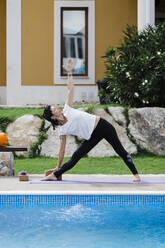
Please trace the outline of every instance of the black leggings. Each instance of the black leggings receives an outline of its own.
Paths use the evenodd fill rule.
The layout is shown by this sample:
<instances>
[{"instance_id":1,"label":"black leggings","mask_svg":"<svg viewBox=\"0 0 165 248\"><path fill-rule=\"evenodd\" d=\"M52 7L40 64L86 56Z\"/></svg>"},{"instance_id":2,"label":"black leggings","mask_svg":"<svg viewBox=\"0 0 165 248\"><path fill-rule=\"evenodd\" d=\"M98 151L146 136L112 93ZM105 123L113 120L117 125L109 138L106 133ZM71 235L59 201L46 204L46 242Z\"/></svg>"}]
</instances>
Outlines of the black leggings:
<instances>
[{"instance_id":1,"label":"black leggings","mask_svg":"<svg viewBox=\"0 0 165 248\"><path fill-rule=\"evenodd\" d=\"M100 119L89 140L86 140L82 142L78 148L73 154L69 161L66 162L58 171L54 172L54 174L57 178L62 174L68 170L74 167L77 162L84 156L95 146L104 138L110 143L115 151L124 161L130 170L134 175L138 173L134 165L130 155L127 152L122 145L118 137L115 129L109 122L104 119L100 118Z\"/></svg>"}]
</instances>

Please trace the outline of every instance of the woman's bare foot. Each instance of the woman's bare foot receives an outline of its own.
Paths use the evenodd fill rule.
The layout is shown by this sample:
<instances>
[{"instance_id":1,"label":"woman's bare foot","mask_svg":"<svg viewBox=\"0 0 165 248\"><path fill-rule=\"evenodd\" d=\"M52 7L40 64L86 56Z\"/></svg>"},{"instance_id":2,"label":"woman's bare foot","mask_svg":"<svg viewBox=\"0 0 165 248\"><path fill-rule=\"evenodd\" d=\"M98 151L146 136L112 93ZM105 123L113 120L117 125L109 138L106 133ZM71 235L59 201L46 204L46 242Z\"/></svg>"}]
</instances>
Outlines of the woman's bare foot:
<instances>
[{"instance_id":1,"label":"woman's bare foot","mask_svg":"<svg viewBox=\"0 0 165 248\"><path fill-rule=\"evenodd\" d=\"M47 176L41 179L41 181L57 181L58 180L54 174L55 173L52 173Z\"/></svg>"},{"instance_id":2,"label":"woman's bare foot","mask_svg":"<svg viewBox=\"0 0 165 248\"><path fill-rule=\"evenodd\" d=\"M53 168L55 169L50 169L45 171L45 177L58 170L60 168ZM62 180L62 176L61 174L58 178L58 181Z\"/></svg>"},{"instance_id":3,"label":"woman's bare foot","mask_svg":"<svg viewBox=\"0 0 165 248\"><path fill-rule=\"evenodd\" d=\"M135 176L135 180L134 178L133 182L140 182L141 180L139 175L137 174L133 176Z\"/></svg>"}]
</instances>

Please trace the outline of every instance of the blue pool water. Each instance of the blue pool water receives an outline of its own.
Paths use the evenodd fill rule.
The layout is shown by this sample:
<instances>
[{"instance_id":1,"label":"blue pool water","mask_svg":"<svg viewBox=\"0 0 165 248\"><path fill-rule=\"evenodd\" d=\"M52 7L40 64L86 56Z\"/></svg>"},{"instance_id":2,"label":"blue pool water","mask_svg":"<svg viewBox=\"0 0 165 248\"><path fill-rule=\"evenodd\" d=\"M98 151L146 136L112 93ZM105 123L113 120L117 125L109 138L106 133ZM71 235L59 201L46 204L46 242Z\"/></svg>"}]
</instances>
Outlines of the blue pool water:
<instances>
[{"instance_id":1,"label":"blue pool water","mask_svg":"<svg viewBox=\"0 0 165 248\"><path fill-rule=\"evenodd\" d=\"M136 195L129 196L127 195L66 195L37 195L0 195L0 248L65 248L143 248L165 248L165 195L150 196Z\"/></svg>"}]
</instances>

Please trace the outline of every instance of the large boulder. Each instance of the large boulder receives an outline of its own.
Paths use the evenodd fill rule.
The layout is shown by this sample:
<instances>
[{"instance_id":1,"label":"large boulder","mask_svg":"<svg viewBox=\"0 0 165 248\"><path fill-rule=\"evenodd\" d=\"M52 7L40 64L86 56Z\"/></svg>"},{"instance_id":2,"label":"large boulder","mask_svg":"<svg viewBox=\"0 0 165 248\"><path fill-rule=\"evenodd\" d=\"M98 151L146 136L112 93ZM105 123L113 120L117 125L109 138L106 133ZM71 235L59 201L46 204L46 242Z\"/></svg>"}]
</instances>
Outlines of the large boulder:
<instances>
[{"instance_id":1,"label":"large boulder","mask_svg":"<svg viewBox=\"0 0 165 248\"><path fill-rule=\"evenodd\" d=\"M112 116L115 121L116 122L120 125L124 127L126 127L126 119L123 113L124 113L124 108L122 107L108 107L108 110L109 112Z\"/></svg>"},{"instance_id":2,"label":"large boulder","mask_svg":"<svg viewBox=\"0 0 165 248\"><path fill-rule=\"evenodd\" d=\"M48 129L47 136L48 134L48 139L43 142L41 146L42 150L41 151L41 155L48 157L58 157L59 150L60 144L58 129L60 128L56 128L55 132L52 127L52 126ZM65 153L65 157L70 157L77 148L78 146L75 141L75 140L74 136L70 135L68 135L66 139L66 146ZM46 125L45 126L47 127L51 124L46 121Z\"/></svg>"},{"instance_id":3,"label":"large boulder","mask_svg":"<svg viewBox=\"0 0 165 248\"><path fill-rule=\"evenodd\" d=\"M8 134L9 143L10 145L15 146L26 147L30 148L30 145L38 141L38 136L42 121L39 117L31 115L23 115L15 120L14 122L9 124L6 130L7 136ZM22 155L27 156L27 152L17 152L18 155Z\"/></svg>"},{"instance_id":4,"label":"large boulder","mask_svg":"<svg viewBox=\"0 0 165 248\"><path fill-rule=\"evenodd\" d=\"M98 108L94 110L94 114L99 116L105 119L112 124L115 128L117 132L119 138L122 144L127 151L127 152L131 154L135 154L137 153L137 149L135 145L130 141L127 135L126 130L113 120L112 116L107 113L104 109ZM88 153L89 157L105 157L114 156L118 155L116 153L108 142L104 139L101 141Z\"/></svg>"},{"instance_id":5,"label":"large boulder","mask_svg":"<svg viewBox=\"0 0 165 248\"><path fill-rule=\"evenodd\" d=\"M129 110L129 116L130 122L129 127L130 133L135 139L137 143L138 144L143 147L152 152L159 155L165 155L165 109L156 107L151 108L147 107L149 108L145 108L133 109Z\"/></svg>"}]
</instances>

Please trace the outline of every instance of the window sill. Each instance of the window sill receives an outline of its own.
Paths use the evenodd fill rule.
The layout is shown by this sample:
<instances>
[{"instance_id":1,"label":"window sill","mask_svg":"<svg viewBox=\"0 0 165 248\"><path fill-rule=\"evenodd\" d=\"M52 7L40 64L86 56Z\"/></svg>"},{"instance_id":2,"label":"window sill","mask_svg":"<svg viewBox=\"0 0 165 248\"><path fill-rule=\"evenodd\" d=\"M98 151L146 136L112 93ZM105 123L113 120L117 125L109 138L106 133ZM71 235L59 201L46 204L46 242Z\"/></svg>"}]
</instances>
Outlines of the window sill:
<instances>
[{"instance_id":1,"label":"window sill","mask_svg":"<svg viewBox=\"0 0 165 248\"><path fill-rule=\"evenodd\" d=\"M90 79L89 76L73 76L74 79L85 79L83 80L87 79ZM67 76L60 76L61 79L67 79Z\"/></svg>"}]
</instances>

